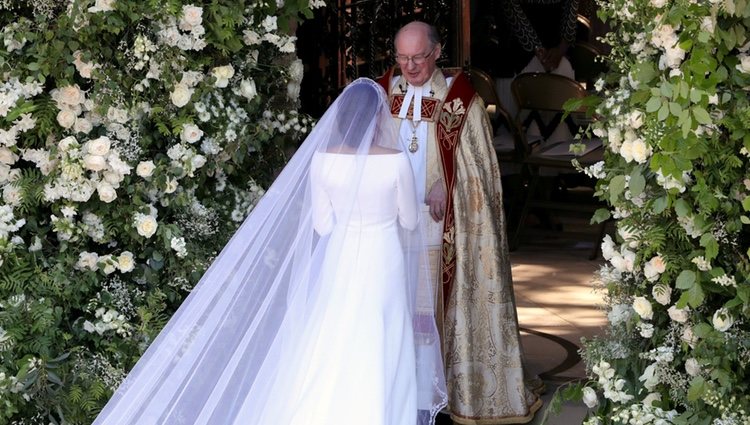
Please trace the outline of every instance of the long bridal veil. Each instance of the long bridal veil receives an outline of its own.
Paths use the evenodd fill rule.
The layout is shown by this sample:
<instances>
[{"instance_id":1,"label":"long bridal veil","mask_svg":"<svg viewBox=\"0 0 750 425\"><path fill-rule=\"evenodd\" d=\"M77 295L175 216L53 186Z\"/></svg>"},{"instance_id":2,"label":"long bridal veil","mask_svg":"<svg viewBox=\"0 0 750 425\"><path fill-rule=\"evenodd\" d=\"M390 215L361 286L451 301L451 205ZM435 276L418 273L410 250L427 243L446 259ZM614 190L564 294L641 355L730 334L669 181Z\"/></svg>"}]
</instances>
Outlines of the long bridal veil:
<instances>
[{"instance_id":1,"label":"long bridal veil","mask_svg":"<svg viewBox=\"0 0 750 425\"><path fill-rule=\"evenodd\" d=\"M284 425L296 422L282 418L294 409L299 388L282 391L273 390L295 381L291 371L314 367L314 360L297 351L319 331L311 320L347 295L339 292L354 291L355 284L334 290L326 283L344 264L347 254L340 224L357 213L355 202L360 186L365 161L374 149L402 150L383 89L371 80L359 79L348 86L323 116L302 145L178 310L141 358L97 418L95 424L236 424ZM405 279L415 345L418 425L433 425L437 412L447 403L440 343L434 320L433 291L428 276L429 267L420 227L412 231L401 229L399 235L404 251ZM357 165L341 184L351 202L334 217L316 217L313 210L314 186L310 175L316 156L323 152L353 155ZM353 417L350 423L367 424L367 417ZM341 321L357 321L357 311L351 316L342 315ZM299 363L291 367L290 358ZM339 373L353 373L357 371L343 370ZM331 404L337 400L320 400Z\"/></svg>"}]
</instances>

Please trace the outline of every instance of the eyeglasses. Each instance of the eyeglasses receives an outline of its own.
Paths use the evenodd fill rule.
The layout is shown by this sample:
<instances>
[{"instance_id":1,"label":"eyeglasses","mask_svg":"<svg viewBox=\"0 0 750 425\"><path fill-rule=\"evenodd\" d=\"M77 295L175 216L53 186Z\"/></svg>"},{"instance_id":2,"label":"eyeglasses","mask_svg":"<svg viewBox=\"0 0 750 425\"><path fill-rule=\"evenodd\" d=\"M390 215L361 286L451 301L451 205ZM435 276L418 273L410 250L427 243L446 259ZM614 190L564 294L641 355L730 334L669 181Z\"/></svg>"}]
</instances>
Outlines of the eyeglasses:
<instances>
[{"instance_id":1,"label":"eyeglasses","mask_svg":"<svg viewBox=\"0 0 750 425\"><path fill-rule=\"evenodd\" d=\"M401 65L406 65L410 60L416 65L420 65L424 64L429 57L433 54L437 46L436 44L428 53L411 56L401 55L395 55L395 61Z\"/></svg>"}]
</instances>

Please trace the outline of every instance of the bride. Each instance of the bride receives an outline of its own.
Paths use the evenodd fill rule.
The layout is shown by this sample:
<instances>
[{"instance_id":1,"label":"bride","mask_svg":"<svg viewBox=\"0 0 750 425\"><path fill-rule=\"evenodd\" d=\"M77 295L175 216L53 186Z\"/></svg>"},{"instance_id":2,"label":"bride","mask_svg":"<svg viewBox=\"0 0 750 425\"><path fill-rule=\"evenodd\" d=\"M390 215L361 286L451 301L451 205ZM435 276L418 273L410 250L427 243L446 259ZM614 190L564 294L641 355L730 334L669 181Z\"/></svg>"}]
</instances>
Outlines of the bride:
<instances>
[{"instance_id":1,"label":"bride","mask_svg":"<svg viewBox=\"0 0 750 425\"><path fill-rule=\"evenodd\" d=\"M419 210L410 162L400 145L384 91L372 80L360 79L348 86L325 114L262 199L97 417L95 424L415 425L431 425L446 401L440 346L434 321L433 296L419 222Z\"/></svg>"}]
</instances>

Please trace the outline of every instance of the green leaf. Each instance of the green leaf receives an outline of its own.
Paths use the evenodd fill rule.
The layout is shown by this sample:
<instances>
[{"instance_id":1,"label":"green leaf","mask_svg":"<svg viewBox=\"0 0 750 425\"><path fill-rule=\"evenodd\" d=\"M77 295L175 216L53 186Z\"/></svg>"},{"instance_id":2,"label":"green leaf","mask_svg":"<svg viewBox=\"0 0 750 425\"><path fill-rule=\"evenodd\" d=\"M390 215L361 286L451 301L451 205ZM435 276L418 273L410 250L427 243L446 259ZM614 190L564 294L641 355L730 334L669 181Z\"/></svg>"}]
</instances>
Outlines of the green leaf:
<instances>
[{"instance_id":1,"label":"green leaf","mask_svg":"<svg viewBox=\"0 0 750 425\"><path fill-rule=\"evenodd\" d=\"M750 196L747 196L743 199L742 204L744 211L750 211Z\"/></svg>"},{"instance_id":2,"label":"green leaf","mask_svg":"<svg viewBox=\"0 0 750 425\"><path fill-rule=\"evenodd\" d=\"M669 115L669 108L667 103L664 103L659 110L657 115L657 119L660 121L664 121Z\"/></svg>"},{"instance_id":3,"label":"green leaf","mask_svg":"<svg viewBox=\"0 0 750 425\"><path fill-rule=\"evenodd\" d=\"M705 389L705 379L699 376L695 378L691 381L690 386L688 392L688 401L696 401L704 395Z\"/></svg>"},{"instance_id":4,"label":"green leaf","mask_svg":"<svg viewBox=\"0 0 750 425\"><path fill-rule=\"evenodd\" d=\"M653 203L652 208L653 213L656 214L660 214L668 207L669 201L668 197L666 196L661 196L663 197L656 198Z\"/></svg>"},{"instance_id":5,"label":"green leaf","mask_svg":"<svg viewBox=\"0 0 750 425\"><path fill-rule=\"evenodd\" d=\"M692 109L693 115L698 123L706 125L712 123L711 117L708 113L703 107L699 106L694 106Z\"/></svg>"},{"instance_id":6,"label":"green leaf","mask_svg":"<svg viewBox=\"0 0 750 425\"><path fill-rule=\"evenodd\" d=\"M704 92L701 90L694 88L692 88L690 92L690 98L691 102L696 103L700 102L701 99Z\"/></svg>"},{"instance_id":7,"label":"green leaf","mask_svg":"<svg viewBox=\"0 0 750 425\"><path fill-rule=\"evenodd\" d=\"M591 224L601 223L606 221L606 220L610 219L611 215L610 211L608 209L604 208L600 208L595 211L595 212L591 220Z\"/></svg>"},{"instance_id":8,"label":"green leaf","mask_svg":"<svg viewBox=\"0 0 750 425\"><path fill-rule=\"evenodd\" d=\"M632 196L639 196L643 191L645 187L646 182L644 177L641 173L639 168L635 168L631 174L630 177L629 185Z\"/></svg>"},{"instance_id":9,"label":"green leaf","mask_svg":"<svg viewBox=\"0 0 750 425\"><path fill-rule=\"evenodd\" d=\"M670 102L669 105L669 110L672 115L679 118L682 111L682 107L678 103L674 102Z\"/></svg>"},{"instance_id":10,"label":"green leaf","mask_svg":"<svg viewBox=\"0 0 750 425\"><path fill-rule=\"evenodd\" d=\"M683 270L678 276L676 280L676 284L677 288L682 289L688 289L692 288L695 284L696 280L696 275L694 271L688 270Z\"/></svg>"},{"instance_id":11,"label":"green leaf","mask_svg":"<svg viewBox=\"0 0 750 425\"><path fill-rule=\"evenodd\" d=\"M679 217L683 217L686 216L691 213L692 210L690 206L684 199L680 198L675 201L674 205L675 211Z\"/></svg>"},{"instance_id":12,"label":"green leaf","mask_svg":"<svg viewBox=\"0 0 750 425\"><path fill-rule=\"evenodd\" d=\"M718 243L713 235L709 233L705 233L707 234L702 235L700 241L700 245L705 248L705 256L706 260L710 260L717 257L719 248Z\"/></svg>"},{"instance_id":13,"label":"green leaf","mask_svg":"<svg viewBox=\"0 0 750 425\"><path fill-rule=\"evenodd\" d=\"M658 111L662 104L662 100L661 97L660 97L655 96L650 98L646 104L646 112L651 113Z\"/></svg>"},{"instance_id":14,"label":"green leaf","mask_svg":"<svg viewBox=\"0 0 750 425\"><path fill-rule=\"evenodd\" d=\"M740 221L744 224L750 224L750 218L748 216L744 215L740 216Z\"/></svg>"},{"instance_id":15,"label":"green leaf","mask_svg":"<svg viewBox=\"0 0 750 425\"><path fill-rule=\"evenodd\" d=\"M615 202L620 194L622 194L625 188L626 179L624 175L618 175L613 177L609 184L610 198L611 202Z\"/></svg>"}]
</instances>

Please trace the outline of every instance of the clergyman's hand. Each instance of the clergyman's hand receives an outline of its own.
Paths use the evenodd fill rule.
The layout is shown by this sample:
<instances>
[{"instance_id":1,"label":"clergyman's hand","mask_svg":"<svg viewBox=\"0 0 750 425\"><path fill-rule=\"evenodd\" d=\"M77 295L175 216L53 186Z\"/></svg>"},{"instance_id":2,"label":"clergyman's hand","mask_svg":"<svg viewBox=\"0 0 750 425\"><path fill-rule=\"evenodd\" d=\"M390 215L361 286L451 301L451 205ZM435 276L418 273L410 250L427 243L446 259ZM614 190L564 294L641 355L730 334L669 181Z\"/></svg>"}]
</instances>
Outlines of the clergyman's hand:
<instances>
[{"instance_id":1,"label":"clergyman's hand","mask_svg":"<svg viewBox=\"0 0 750 425\"><path fill-rule=\"evenodd\" d=\"M429 207L430 213L434 221L439 222L444 218L447 201L447 193L442 179L434 183L426 197L425 202Z\"/></svg>"}]
</instances>

